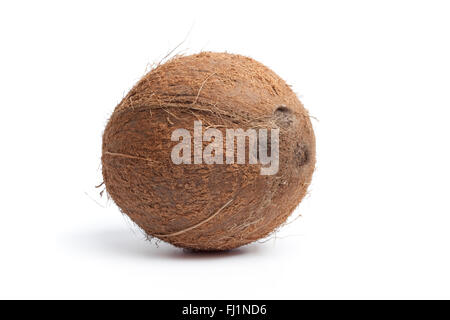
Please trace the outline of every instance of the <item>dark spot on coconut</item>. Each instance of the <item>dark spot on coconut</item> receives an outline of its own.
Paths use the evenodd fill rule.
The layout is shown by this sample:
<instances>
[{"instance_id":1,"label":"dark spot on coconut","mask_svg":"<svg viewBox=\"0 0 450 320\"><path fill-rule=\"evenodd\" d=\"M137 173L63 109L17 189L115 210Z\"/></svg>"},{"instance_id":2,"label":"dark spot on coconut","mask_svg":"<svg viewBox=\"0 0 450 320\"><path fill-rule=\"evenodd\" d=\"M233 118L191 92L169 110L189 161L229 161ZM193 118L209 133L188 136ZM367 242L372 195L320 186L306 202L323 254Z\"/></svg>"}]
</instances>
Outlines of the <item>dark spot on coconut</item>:
<instances>
[{"instance_id":1,"label":"dark spot on coconut","mask_svg":"<svg viewBox=\"0 0 450 320\"><path fill-rule=\"evenodd\" d=\"M281 113L286 114L284 113L289 113L291 112L289 108L284 105L280 105L275 111L276 114L279 113L277 114Z\"/></svg>"},{"instance_id":2,"label":"dark spot on coconut","mask_svg":"<svg viewBox=\"0 0 450 320\"><path fill-rule=\"evenodd\" d=\"M285 127L289 126L292 124L294 116L292 112L289 108L284 105L279 105L274 112L274 116L276 121L280 126Z\"/></svg>"},{"instance_id":3,"label":"dark spot on coconut","mask_svg":"<svg viewBox=\"0 0 450 320\"><path fill-rule=\"evenodd\" d=\"M306 145L297 143L297 146L295 150L295 157L297 161L299 167L306 165L308 162L310 157L309 156L309 151L307 146Z\"/></svg>"}]
</instances>

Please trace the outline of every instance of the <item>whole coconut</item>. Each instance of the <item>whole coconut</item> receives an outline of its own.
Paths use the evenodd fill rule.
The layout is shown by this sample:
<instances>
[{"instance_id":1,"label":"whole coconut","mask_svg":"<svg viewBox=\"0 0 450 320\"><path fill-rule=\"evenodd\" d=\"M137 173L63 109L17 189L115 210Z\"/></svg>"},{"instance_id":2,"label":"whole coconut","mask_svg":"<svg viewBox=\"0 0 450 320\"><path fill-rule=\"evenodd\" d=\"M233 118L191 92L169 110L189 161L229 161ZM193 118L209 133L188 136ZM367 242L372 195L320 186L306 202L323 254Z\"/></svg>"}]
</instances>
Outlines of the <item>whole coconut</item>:
<instances>
[{"instance_id":1,"label":"whole coconut","mask_svg":"<svg viewBox=\"0 0 450 320\"><path fill-rule=\"evenodd\" d=\"M239 55L224 53L203 52L189 56L176 57L146 74L123 99L115 109L104 131L102 151L103 176L107 191L121 210L149 235L155 237L179 247L201 250L227 250L253 242L270 234L285 221L306 194L315 167L315 138L308 113L289 86L271 70L253 59ZM214 128L221 130L224 138L226 128L243 129L279 129L279 168L277 173L272 175L261 175L262 163L205 164L175 164L171 158L172 149L180 142L170 139L174 130L183 128L193 133L194 121L201 121L204 130ZM210 143L203 142L204 147Z\"/></svg>"}]
</instances>

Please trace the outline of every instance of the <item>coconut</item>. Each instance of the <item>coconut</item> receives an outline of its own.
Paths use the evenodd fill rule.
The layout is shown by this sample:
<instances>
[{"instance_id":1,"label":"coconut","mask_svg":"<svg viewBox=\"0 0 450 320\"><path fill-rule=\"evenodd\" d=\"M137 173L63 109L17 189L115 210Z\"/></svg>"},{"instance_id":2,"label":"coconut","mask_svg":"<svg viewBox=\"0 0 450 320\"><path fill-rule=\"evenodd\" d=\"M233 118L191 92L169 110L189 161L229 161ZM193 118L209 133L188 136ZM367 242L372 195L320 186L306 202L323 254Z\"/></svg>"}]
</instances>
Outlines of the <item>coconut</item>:
<instances>
[{"instance_id":1,"label":"coconut","mask_svg":"<svg viewBox=\"0 0 450 320\"><path fill-rule=\"evenodd\" d=\"M232 249L266 237L284 223L306 194L315 167L315 138L308 113L289 86L271 70L253 59L239 55L224 53L203 52L189 56L178 56L152 70L138 82L116 107L104 131L102 150L102 171L106 190L121 210L150 236L183 248L211 251ZM225 138L229 129L245 132L266 130L268 136L278 135L278 153L270 155L278 162L277 170L271 174L263 173L268 164L258 160L262 153L261 147L252 163L250 151L244 163L228 159ZM185 140L181 163L173 160L174 149L181 142L172 137L179 129L195 138L195 125L204 133L215 128L214 138ZM216 162L195 161L208 149L215 156ZM268 154L274 151L273 140L268 139ZM249 150L253 148L251 140L248 136L244 146ZM231 159L239 152L236 142ZM223 145L219 143L218 133L222 133ZM215 142L215 149L207 147Z\"/></svg>"}]
</instances>

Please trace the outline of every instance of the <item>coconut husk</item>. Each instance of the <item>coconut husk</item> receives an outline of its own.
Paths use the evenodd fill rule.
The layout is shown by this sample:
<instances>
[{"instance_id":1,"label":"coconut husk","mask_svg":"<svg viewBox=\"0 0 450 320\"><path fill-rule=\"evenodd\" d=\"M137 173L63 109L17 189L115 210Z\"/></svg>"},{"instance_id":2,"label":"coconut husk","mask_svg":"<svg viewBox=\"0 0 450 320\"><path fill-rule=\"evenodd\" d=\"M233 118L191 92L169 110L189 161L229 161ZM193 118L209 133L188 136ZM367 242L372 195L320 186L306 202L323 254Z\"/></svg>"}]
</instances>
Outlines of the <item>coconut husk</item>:
<instances>
[{"instance_id":1,"label":"coconut husk","mask_svg":"<svg viewBox=\"0 0 450 320\"><path fill-rule=\"evenodd\" d=\"M271 70L253 59L239 55L224 53L203 52L195 55L176 57L152 70L141 79L123 99L115 109L103 134L102 158L103 176L107 192L124 213L150 236L155 237L179 247L200 250L228 250L250 243L265 237L283 224L305 195L313 173L315 164L315 138L308 113L289 86ZM279 157L279 171L273 175L260 175L261 164L174 164L171 159L171 150L178 142L171 141L171 133L178 128L192 130L194 121L202 121L204 131L212 127L221 130L224 138L226 128L259 129L280 128Z\"/></svg>"}]
</instances>

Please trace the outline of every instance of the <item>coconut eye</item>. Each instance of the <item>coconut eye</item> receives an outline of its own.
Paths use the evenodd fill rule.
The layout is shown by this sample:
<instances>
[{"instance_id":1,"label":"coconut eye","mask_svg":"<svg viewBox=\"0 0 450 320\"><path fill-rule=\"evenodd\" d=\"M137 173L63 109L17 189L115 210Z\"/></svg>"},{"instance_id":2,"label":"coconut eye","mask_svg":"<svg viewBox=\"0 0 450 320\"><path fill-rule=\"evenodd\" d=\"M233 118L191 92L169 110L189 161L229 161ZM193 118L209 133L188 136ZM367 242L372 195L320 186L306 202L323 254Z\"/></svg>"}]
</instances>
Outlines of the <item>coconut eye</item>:
<instances>
[{"instance_id":1,"label":"coconut eye","mask_svg":"<svg viewBox=\"0 0 450 320\"><path fill-rule=\"evenodd\" d=\"M292 112L287 106L283 105L279 105L275 110L274 113L274 117L279 126L283 127L287 127L291 125L293 121L294 115Z\"/></svg>"},{"instance_id":2,"label":"coconut eye","mask_svg":"<svg viewBox=\"0 0 450 320\"><path fill-rule=\"evenodd\" d=\"M297 146L295 150L295 156L299 167L306 165L309 161L310 160L309 149L306 144L301 144L297 143Z\"/></svg>"},{"instance_id":3,"label":"coconut eye","mask_svg":"<svg viewBox=\"0 0 450 320\"><path fill-rule=\"evenodd\" d=\"M277 114L283 113L283 114L287 113L291 113L291 111L288 107L284 105L281 105L277 107L274 113Z\"/></svg>"}]
</instances>

